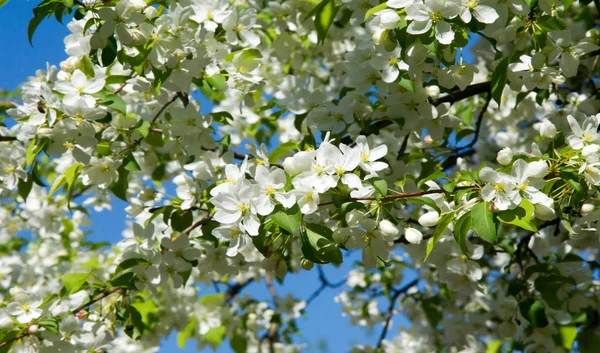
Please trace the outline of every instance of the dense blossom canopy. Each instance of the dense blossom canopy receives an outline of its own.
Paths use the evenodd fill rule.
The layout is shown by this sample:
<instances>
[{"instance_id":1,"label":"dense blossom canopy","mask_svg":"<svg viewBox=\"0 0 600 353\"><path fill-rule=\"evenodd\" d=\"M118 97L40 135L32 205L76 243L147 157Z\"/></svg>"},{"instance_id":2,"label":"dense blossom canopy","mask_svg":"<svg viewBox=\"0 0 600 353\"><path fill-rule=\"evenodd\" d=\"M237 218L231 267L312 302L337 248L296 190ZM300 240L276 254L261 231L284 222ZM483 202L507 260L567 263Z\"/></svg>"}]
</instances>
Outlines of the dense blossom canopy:
<instances>
[{"instance_id":1,"label":"dense blossom canopy","mask_svg":"<svg viewBox=\"0 0 600 353\"><path fill-rule=\"evenodd\" d=\"M180 341L195 340L199 348L229 344L235 352L301 352L305 347L299 343L297 319L324 289L337 288L336 302L351 324L375 329L378 340L355 346L351 352L597 352L600 346L600 181L599 2L562 0L44 0L36 8L28 30L31 41L38 25L49 16L64 21L71 32L64 40L68 60L39 71L0 106L0 223L0 352L157 352L161 339L178 330ZM88 214L110 208L114 198L125 200L131 221L117 245L87 242ZM315 271L321 284L310 298L277 295L273 283L294 280L289 273ZM346 261L354 253L360 259L342 282L329 279L323 269ZM264 302L243 292L248 285L265 282L273 297ZM392 324L401 313L412 323L408 329ZM213 103L210 114L200 107L200 94Z\"/></svg>"}]
</instances>

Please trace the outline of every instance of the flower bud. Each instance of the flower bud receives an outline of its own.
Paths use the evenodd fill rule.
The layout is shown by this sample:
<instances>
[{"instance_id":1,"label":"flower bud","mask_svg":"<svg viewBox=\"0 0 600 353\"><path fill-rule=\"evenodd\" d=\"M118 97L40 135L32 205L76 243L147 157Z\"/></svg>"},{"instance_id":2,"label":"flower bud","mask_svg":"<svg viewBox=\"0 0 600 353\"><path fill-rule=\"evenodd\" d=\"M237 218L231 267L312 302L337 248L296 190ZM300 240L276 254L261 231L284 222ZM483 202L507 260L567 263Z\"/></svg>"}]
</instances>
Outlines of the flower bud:
<instances>
[{"instance_id":1,"label":"flower bud","mask_svg":"<svg viewBox=\"0 0 600 353\"><path fill-rule=\"evenodd\" d=\"M385 42L388 36L388 30L384 29L379 29L373 34L372 38L375 44L380 45Z\"/></svg>"},{"instance_id":2,"label":"flower bud","mask_svg":"<svg viewBox=\"0 0 600 353\"><path fill-rule=\"evenodd\" d=\"M286 275L288 271L288 267L284 259L279 259L275 264L275 272L278 277L282 277Z\"/></svg>"},{"instance_id":3,"label":"flower bud","mask_svg":"<svg viewBox=\"0 0 600 353\"><path fill-rule=\"evenodd\" d=\"M39 329L39 325L34 325L36 324L29 326L29 328L27 330L29 334L35 334Z\"/></svg>"},{"instance_id":4,"label":"flower bud","mask_svg":"<svg viewBox=\"0 0 600 353\"><path fill-rule=\"evenodd\" d=\"M541 52L536 52L538 53L534 54L531 60L532 67L537 70L538 70L542 69L545 65L546 61L546 59L545 55Z\"/></svg>"},{"instance_id":5,"label":"flower bud","mask_svg":"<svg viewBox=\"0 0 600 353\"><path fill-rule=\"evenodd\" d=\"M414 228L405 228L404 233L405 231L405 237L408 242L412 244L419 244L422 242L423 238L423 234L418 230Z\"/></svg>"},{"instance_id":6,"label":"flower bud","mask_svg":"<svg viewBox=\"0 0 600 353\"><path fill-rule=\"evenodd\" d=\"M4 316L0 318L0 328L3 329L12 329L14 324L12 318L8 316Z\"/></svg>"},{"instance_id":7,"label":"flower bud","mask_svg":"<svg viewBox=\"0 0 600 353\"><path fill-rule=\"evenodd\" d=\"M432 227L438 224L440 218L439 213L435 211L431 211L424 214L418 219L419 224L426 227Z\"/></svg>"},{"instance_id":8,"label":"flower bud","mask_svg":"<svg viewBox=\"0 0 600 353\"><path fill-rule=\"evenodd\" d=\"M399 233L399 229L391 222L388 220L383 219L379 224L379 229L382 234L385 237L393 238L397 237Z\"/></svg>"},{"instance_id":9,"label":"flower bud","mask_svg":"<svg viewBox=\"0 0 600 353\"><path fill-rule=\"evenodd\" d=\"M552 208L545 206L541 204L536 204L534 210L534 215L537 219L551 221L549 220L553 220L556 216L555 217L555 212Z\"/></svg>"},{"instance_id":10,"label":"flower bud","mask_svg":"<svg viewBox=\"0 0 600 353\"><path fill-rule=\"evenodd\" d=\"M69 57L69 58L60 63L61 70L72 73L72 72L80 66L80 59L76 57Z\"/></svg>"},{"instance_id":11,"label":"flower bud","mask_svg":"<svg viewBox=\"0 0 600 353\"><path fill-rule=\"evenodd\" d=\"M150 20L156 17L157 17L158 12L156 8L151 6L147 6L143 12L146 18Z\"/></svg>"},{"instance_id":12,"label":"flower bud","mask_svg":"<svg viewBox=\"0 0 600 353\"><path fill-rule=\"evenodd\" d=\"M554 124L547 119L543 119L539 127L539 131L541 136L544 137L549 138L553 138L557 135L557 130Z\"/></svg>"},{"instance_id":13,"label":"flower bud","mask_svg":"<svg viewBox=\"0 0 600 353\"><path fill-rule=\"evenodd\" d=\"M311 261L305 258L304 257L301 261L301 265L304 270L309 271L314 267L314 263Z\"/></svg>"},{"instance_id":14,"label":"flower bud","mask_svg":"<svg viewBox=\"0 0 600 353\"><path fill-rule=\"evenodd\" d=\"M425 87L425 90L428 96L435 99L436 97L437 99L440 95L440 90L439 86L435 85L433 85Z\"/></svg>"},{"instance_id":15,"label":"flower bud","mask_svg":"<svg viewBox=\"0 0 600 353\"><path fill-rule=\"evenodd\" d=\"M581 206L581 213L584 214L588 214L594 211L595 210L595 206L593 204L589 203L586 203Z\"/></svg>"},{"instance_id":16,"label":"flower bud","mask_svg":"<svg viewBox=\"0 0 600 353\"><path fill-rule=\"evenodd\" d=\"M512 160L514 155L512 151L509 147L504 148L498 152L496 160L502 165L506 165L510 164Z\"/></svg>"},{"instance_id":17,"label":"flower bud","mask_svg":"<svg viewBox=\"0 0 600 353\"><path fill-rule=\"evenodd\" d=\"M428 135L424 137L423 141L427 144L431 144L433 142L433 138L430 136L432 135Z\"/></svg>"},{"instance_id":18,"label":"flower bud","mask_svg":"<svg viewBox=\"0 0 600 353\"><path fill-rule=\"evenodd\" d=\"M390 9L386 9L386 10L379 11L375 16L379 17L380 22L380 26L386 29L392 29L396 28L401 18L400 17L394 10Z\"/></svg>"}]
</instances>

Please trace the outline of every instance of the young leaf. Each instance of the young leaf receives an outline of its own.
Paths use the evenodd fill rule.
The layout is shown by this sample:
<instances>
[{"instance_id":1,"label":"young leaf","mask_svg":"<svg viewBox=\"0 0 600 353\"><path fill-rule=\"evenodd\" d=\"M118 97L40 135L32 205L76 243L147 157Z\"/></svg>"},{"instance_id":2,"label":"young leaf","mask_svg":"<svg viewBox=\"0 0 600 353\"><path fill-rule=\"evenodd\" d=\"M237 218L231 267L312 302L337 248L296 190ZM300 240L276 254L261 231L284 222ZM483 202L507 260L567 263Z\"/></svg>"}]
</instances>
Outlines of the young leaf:
<instances>
[{"instance_id":1,"label":"young leaf","mask_svg":"<svg viewBox=\"0 0 600 353\"><path fill-rule=\"evenodd\" d=\"M460 248L463 254L469 256L469 251L466 245L467 240L466 239L468 233L472 228L472 224L471 211L468 211L460 217L457 221L454 226L454 237Z\"/></svg>"},{"instance_id":2,"label":"young leaf","mask_svg":"<svg viewBox=\"0 0 600 353\"><path fill-rule=\"evenodd\" d=\"M496 103L500 104L503 90L506 84L508 67L510 59L510 56L501 61L493 72L491 80L491 93L492 97Z\"/></svg>"},{"instance_id":3,"label":"young leaf","mask_svg":"<svg viewBox=\"0 0 600 353\"><path fill-rule=\"evenodd\" d=\"M549 323L546 316L544 305L541 301L531 298L519 303L519 308L522 315L535 327L546 327Z\"/></svg>"},{"instance_id":4,"label":"young leaf","mask_svg":"<svg viewBox=\"0 0 600 353\"><path fill-rule=\"evenodd\" d=\"M364 20L365 22L369 18L374 14L387 8L387 3L385 2L371 8L367 11L365 15Z\"/></svg>"},{"instance_id":5,"label":"young leaf","mask_svg":"<svg viewBox=\"0 0 600 353\"><path fill-rule=\"evenodd\" d=\"M499 232L499 223L496 217L489 209L489 203L484 201L473 205L471 212L471 217L473 229L481 238L494 245L498 240Z\"/></svg>"},{"instance_id":6,"label":"young leaf","mask_svg":"<svg viewBox=\"0 0 600 353\"><path fill-rule=\"evenodd\" d=\"M299 150L299 145L295 142L290 141L282 144L276 147L271 153L269 157L269 162L271 163L275 163L277 162L290 151L295 151Z\"/></svg>"},{"instance_id":7,"label":"young leaf","mask_svg":"<svg viewBox=\"0 0 600 353\"><path fill-rule=\"evenodd\" d=\"M330 27L333 22L336 12L335 4L337 0L323 0L321 4L319 4L320 8L316 11L314 23L317 32L318 42L324 42L328 31Z\"/></svg>"},{"instance_id":8,"label":"young leaf","mask_svg":"<svg viewBox=\"0 0 600 353\"><path fill-rule=\"evenodd\" d=\"M306 236L316 258L325 263L333 263L337 264L342 263L343 259L341 251L336 243L332 239L332 231L325 227L315 224L306 224Z\"/></svg>"},{"instance_id":9,"label":"young leaf","mask_svg":"<svg viewBox=\"0 0 600 353\"><path fill-rule=\"evenodd\" d=\"M508 224L514 225L529 231L534 232L538 231L536 226L531 220L533 216L534 210L534 206L529 200L523 199L520 205L516 209L512 210L508 210L502 211L497 214L498 219L502 222Z\"/></svg>"},{"instance_id":10,"label":"young leaf","mask_svg":"<svg viewBox=\"0 0 600 353\"><path fill-rule=\"evenodd\" d=\"M279 205L275 209L273 213L270 217L278 226L286 230L292 235L298 234L302 220L302 215L298 206L294 205L292 208L286 209Z\"/></svg>"},{"instance_id":11,"label":"young leaf","mask_svg":"<svg viewBox=\"0 0 600 353\"><path fill-rule=\"evenodd\" d=\"M63 276L63 283L66 290L67 294L73 294L79 292L86 285L87 281L92 275L92 273L70 273Z\"/></svg>"},{"instance_id":12,"label":"young leaf","mask_svg":"<svg viewBox=\"0 0 600 353\"><path fill-rule=\"evenodd\" d=\"M450 213L445 213L440 216L440 220L427 244L426 255L424 260L425 262L432 251L436 243L438 242L453 219L454 217L454 212L448 212Z\"/></svg>"},{"instance_id":13,"label":"young leaf","mask_svg":"<svg viewBox=\"0 0 600 353\"><path fill-rule=\"evenodd\" d=\"M110 108L119 112L124 115L128 115L127 114L126 104L122 97L118 95L111 95L113 94L109 95L105 98L99 101L98 102L99 105L102 105Z\"/></svg>"}]
</instances>

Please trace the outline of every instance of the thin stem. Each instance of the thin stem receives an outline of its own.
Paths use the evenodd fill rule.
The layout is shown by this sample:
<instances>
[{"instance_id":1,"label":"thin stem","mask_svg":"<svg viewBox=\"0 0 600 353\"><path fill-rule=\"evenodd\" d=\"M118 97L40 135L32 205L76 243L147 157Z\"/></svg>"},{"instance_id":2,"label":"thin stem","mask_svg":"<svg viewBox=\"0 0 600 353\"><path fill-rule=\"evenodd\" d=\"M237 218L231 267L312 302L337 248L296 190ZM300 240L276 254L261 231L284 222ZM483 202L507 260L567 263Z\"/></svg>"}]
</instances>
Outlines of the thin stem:
<instances>
[{"instance_id":1,"label":"thin stem","mask_svg":"<svg viewBox=\"0 0 600 353\"><path fill-rule=\"evenodd\" d=\"M380 201L399 199L422 196L432 194L438 194L446 192L442 189L432 189L434 190L421 191L417 192L403 193L391 195L379 198ZM350 198L344 201L346 202L353 201L372 201L378 199L374 197L359 197L357 198ZM477 186L461 186L454 189L458 190L474 188ZM328 202L321 203L317 206L325 206L333 204L335 202L332 201Z\"/></svg>"},{"instance_id":2,"label":"thin stem","mask_svg":"<svg viewBox=\"0 0 600 353\"><path fill-rule=\"evenodd\" d=\"M417 278L398 290L394 290L387 312L385 317L384 328L379 338L376 348L376 350L380 349L384 339L385 339L388 332L390 323L393 316L397 301L400 296L405 293L418 283L419 279Z\"/></svg>"}]
</instances>

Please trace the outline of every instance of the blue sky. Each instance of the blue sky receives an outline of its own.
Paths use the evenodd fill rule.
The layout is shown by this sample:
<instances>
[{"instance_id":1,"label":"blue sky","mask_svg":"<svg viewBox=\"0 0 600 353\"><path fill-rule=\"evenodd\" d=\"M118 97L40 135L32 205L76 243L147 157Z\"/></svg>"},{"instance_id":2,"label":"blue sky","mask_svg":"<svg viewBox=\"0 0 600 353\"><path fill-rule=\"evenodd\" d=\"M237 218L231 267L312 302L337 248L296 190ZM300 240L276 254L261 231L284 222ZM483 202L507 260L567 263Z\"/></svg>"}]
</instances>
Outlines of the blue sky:
<instances>
[{"instance_id":1,"label":"blue sky","mask_svg":"<svg viewBox=\"0 0 600 353\"><path fill-rule=\"evenodd\" d=\"M27 41L27 25L32 15L31 11L39 1L28 0L9 0L8 4L0 9L0 20L4 35L0 37L0 46L2 50L0 57L0 88L10 90L15 88L30 76L34 75L36 70L45 68L47 62L57 65L68 56L64 51L63 39L69 32L66 26L60 24L53 18L45 21L38 27L33 40L33 48ZM325 352L347 352L353 343L375 344L381 331L380 326L371 335L365 330L348 325L347 319L341 316L340 306L333 301L334 296L338 293L338 289L327 289L307 308L307 318L299 319L298 324L302 333L298 341L307 343L309 352L318 352L319 342L326 342L328 348ZM113 200L113 210L99 213L92 212L93 232L89 240L115 242L119 240L126 221L125 203L119 200ZM312 271L286 277L285 283L283 287L276 283L277 291L282 294L291 293L296 297L305 299L320 286L317 270ZM347 274L352 262L358 259L359 253L353 253L338 270L329 265L325 270L330 281L337 282ZM161 352L197 352L194 342L189 341L184 351L180 350L176 344L176 339L173 335L162 344ZM270 298L264 282L249 287L247 291L257 298ZM217 352L231 352L226 342ZM392 338L398 326L395 326L388 335ZM211 108L203 101L203 110ZM397 323L407 321L396 318Z\"/></svg>"}]
</instances>

